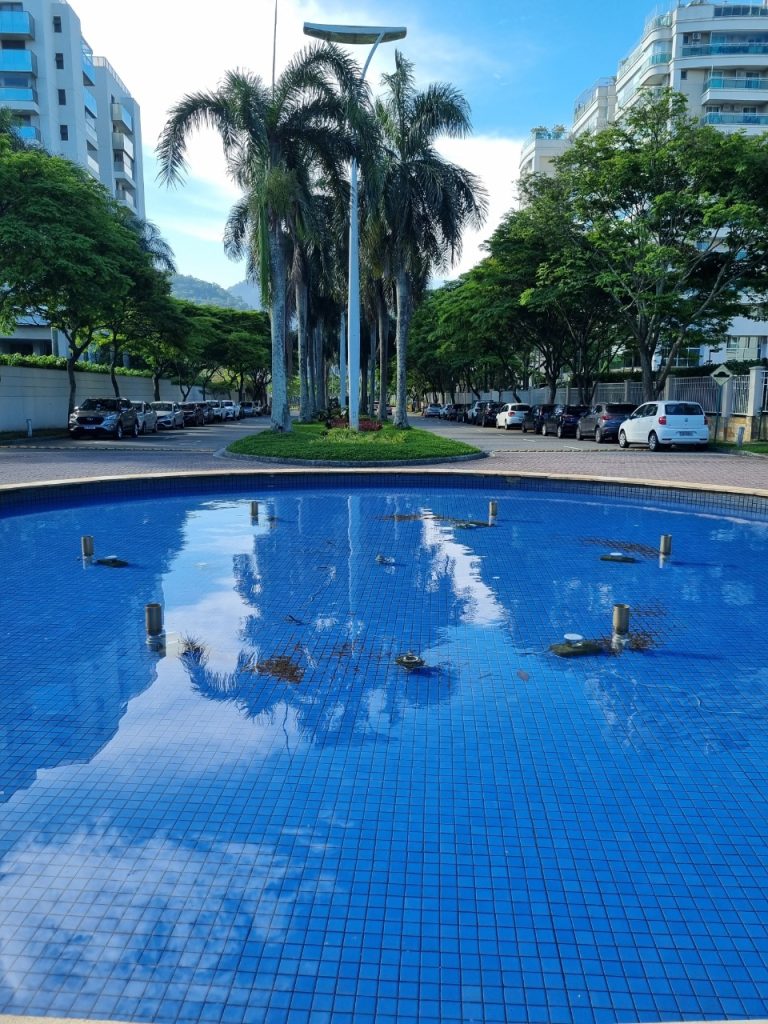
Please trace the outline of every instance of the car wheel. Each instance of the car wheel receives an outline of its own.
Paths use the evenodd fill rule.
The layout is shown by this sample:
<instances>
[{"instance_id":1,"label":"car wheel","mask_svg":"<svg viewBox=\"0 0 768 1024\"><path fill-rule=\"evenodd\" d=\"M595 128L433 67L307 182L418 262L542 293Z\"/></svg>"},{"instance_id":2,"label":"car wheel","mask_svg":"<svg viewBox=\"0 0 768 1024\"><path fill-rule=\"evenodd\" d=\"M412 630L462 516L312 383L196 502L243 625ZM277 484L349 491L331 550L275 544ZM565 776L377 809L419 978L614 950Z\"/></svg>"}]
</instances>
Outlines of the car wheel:
<instances>
[{"instance_id":1,"label":"car wheel","mask_svg":"<svg viewBox=\"0 0 768 1024\"><path fill-rule=\"evenodd\" d=\"M619 447L626 450L630 446L625 433L622 429L619 434L618 441Z\"/></svg>"},{"instance_id":2,"label":"car wheel","mask_svg":"<svg viewBox=\"0 0 768 1024\"><path fill-rule=\"evenodd\" d=\"M563 434L563 430L562 426L558 426L557 429L557 437L562 440Z\"/></svg>"},{"instance_id":3,"label":"car wheel","mask_svg":"<svg viewBox=\"0 0 768 1024\"><path fill-rule=\"evenodd\" d=\"M521 427L521 433L525 434L526 432L527 434L527 427L524 423Z\"/></svg>"},{"instance_id":4,"label":"car wheel","mask_svg":"<svg viewBox=\"0 0 768 1024\"><path fill-rule=\"evenodd\" d=\"M132 434L133 438L137 438L139 436L140 432L139 428L138 421L134 421L132 430Z\"/></svg>"},{"instance_id":5,"label":"car wheel","mask_svg":"<svg viewBox=\"0 0 768 1024\"><path fill-rule=\"evenodd\" d=\"M146 421L145 419L142 423L140 431L141 435L145 435L146 433Z\"/></svg>"},{"instance_id":6,"label":"car wheel","mask_svg":"<svg viewBox=\"0 0 768 1024\"><path fill-rule=\"evenodd\" d=\"M601 430L598 426L595 429L594 439L597 444L603 443L604 438Z\"/></svg>"},{"instance_id":7,"label":"car wheel","mask_svg":"<svg viewBox=\"0 0 768 1024\"><path fill-rule=\"evenodd\" d=\"M667 448L669 446L664 445L660 442L656 433L652 431L648 438L648 446L650 451L654 452L661 451Z\"/></svg>"},{"instance_id":8,"label":"car wheel","mask_svg":"<svg viewBox=\"0 0 768 1024\"><path fill-rule=\"evenodd\" d=\"M505 427L506 430L510 430L512 429L512 425L508 423L507 423Z\"/></svg>"},{"instance_id":9,"label":"car wheel","mask_svg":"<svg viewBox=\"0 0 768 1024\"><path fill-rule=\"evenodd\" d=\"M157 421L156 420L152 432L155 434L157 434L159 429Z\"/></svg>"},{"instance_id":10,"label":"car wheel","mask_svg":"<svg viewBox=\"0 0 768 1024\"><path fill-rule=\"evenodd\" d=\"M575 434L575 439L578 441L584 440L579 426L577 426Z\"/></svg>"},{"instance_id":11,"label":"car wheel","mask_svg":"<svg viewBox=\"0 0 768 1024\"><path fill-rule=\"evenodd\" d=\"M548 434L546 424L542 424L541 429L541 435L544 437L548 436Z\"/></svg>"},{"instance_id":12,"label":"car wheel","mask_svg":"<svg viewBox=\"0 0 768 1024\"><path fill-rule=\"evenodd\" d=\"M114 434L115 440L122 440L123 436L123 428L122 423L118 421Z\"/></svg>"}]
</instances>

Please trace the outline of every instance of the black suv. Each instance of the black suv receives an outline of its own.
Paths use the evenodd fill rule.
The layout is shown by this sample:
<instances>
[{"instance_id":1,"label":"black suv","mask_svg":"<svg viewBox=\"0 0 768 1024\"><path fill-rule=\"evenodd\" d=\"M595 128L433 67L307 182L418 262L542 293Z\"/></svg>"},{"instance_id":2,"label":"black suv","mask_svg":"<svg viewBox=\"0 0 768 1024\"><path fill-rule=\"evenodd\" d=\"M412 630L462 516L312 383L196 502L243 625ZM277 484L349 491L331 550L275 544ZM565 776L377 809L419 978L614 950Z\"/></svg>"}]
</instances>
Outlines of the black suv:
<instances>
[{"instance_id":1,"label":"black suv","mask_svg":"<svg viewBox=\"0 0 768 1024\"><path fill-rule=\"evenodd\" d=\"M87 398L70 413L68 424L68 431L71 437L75 438L90 434L95 436L106 435L119 440L126 434L135 437L139 436L139 422L137 410L128 399L111 397L109 398Z\"/></svg>"},{"instance_id":2,"label":"black suv","mask_svg":"<svg viewBox=\"0 0 768 1024\"><path fill-rule=\"evenodd\" d=\"M555 404L541 404L532 406L526 415L521 428L522 432L525 433L531 430L535 433L541 433L544 424L549 422L556 408Z\"/></svg>"},{"instance_id":3,"label":"black suv","mask_svg":"<svg viewBox=\"0 0 768 1024\"><path fill-rule=\"evenodd\" d=\"M549 435L556 434L558 438L569 436L575 436L579 421L584 414L589 411L589 407L582 405L558 405L555 410L550 420L542 425L541 435Z\"/></svg>"}]
</instances>

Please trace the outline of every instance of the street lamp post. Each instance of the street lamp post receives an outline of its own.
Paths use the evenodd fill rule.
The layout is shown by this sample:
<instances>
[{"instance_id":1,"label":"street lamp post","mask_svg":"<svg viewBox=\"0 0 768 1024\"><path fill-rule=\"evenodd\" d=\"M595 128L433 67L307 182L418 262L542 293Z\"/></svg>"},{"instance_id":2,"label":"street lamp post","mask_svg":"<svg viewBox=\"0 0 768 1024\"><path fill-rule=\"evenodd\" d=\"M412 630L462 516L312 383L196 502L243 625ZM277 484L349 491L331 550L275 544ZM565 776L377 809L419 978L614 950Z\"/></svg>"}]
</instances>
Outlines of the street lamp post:
<instances>
[{"instance_id":1,"label":"street lamp post","mask_svg":"<svg viewBox=\"0 0 768 1024\"><path fill-rule=\"evenodd\" d=\"M349 424L353 430L359 429L360 359L360 301L357 161L353 158L350 169L350 215L349 238L348 305L348 318ZM407 32L406 27L368 26L338 26L304 22L304 34L330 42L368 45L372 46L360 77L360 85L364 82L367 71L378 46L383 42L395 41L404 38Z\"/></svg>"}]
</instances>

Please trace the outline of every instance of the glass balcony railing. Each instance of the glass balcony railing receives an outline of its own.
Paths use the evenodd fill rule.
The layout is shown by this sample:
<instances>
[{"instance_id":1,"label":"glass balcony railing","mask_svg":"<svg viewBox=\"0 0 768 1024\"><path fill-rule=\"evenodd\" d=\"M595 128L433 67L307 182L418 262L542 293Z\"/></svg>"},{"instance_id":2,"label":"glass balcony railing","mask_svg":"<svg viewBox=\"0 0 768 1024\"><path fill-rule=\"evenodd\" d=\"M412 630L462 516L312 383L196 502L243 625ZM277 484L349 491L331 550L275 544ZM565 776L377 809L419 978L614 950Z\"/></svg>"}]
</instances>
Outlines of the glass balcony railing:
<instances>
[{"instance_id":1,"label":"glass balcony railing","mask_svg":"<svg viewBox=\"0 0 768 1024\"><path fill-rule=\"evenodd\" d=\"M731 90L735 89L744 90L763 90L768 89L768 77L750 78L740 78L720 76L712 76L705 80L703 91L714 90Z\"/></svg>"},{"instance_id":2,"label":"glass balcony railing","mask_svg":"<svg viewBox=\"0 0 768 1024\"><path fill-rule=\"evenodd\" d=\"M768 114L757 114L738 112L730 113L710 112L701 117L702 124L717 125L746 126L753 126L768 127Z\"/></svg>"},{"instance_id":3,"label":"glass balcony railing","mask_svg":"<svg viewBox=\"0 0 768 1024\"><path fill-rule=\"evenodd\" d=\"M84 96L84 105L87 111L88 111L92 114L94 118L98 117L98 106L95 97L86 89L83 94Z\"/></svg>"},{"instance_id":4,"label":"glass balcony railing","mask_svg":"<svg viewBox=\"0 0 768 1024\"><path fill-rule=\"evenodd\" d=\"M112 133L112 140L113 150L118 152L122 151L132 158L134 155L134 148L133 141L125 135L121 133Z\"/></svg>"},{"instance_id":5,"label":"glass balcony railing","mask_svg":"<svg viewBox=\"0 0 768 1024\"><path fill-rule=\"evenodd\" d=\"M707 44L682 46L681 57L702 57L736 55L768 55L768 43L740 43L738 44Z\"/></svg>"},{"instance_id":6,"label":"glass balcony railing","mask_svg":"<svg viewBox=\"0 0 768 1024\"><path fill-rule=\"evenodd\" d=\"M538 128L531 131L528 141L543 140L559 140L568 138L568 131L565 129L548 129Z\"/></svg>"},{"instance_id":7,"label":"glass balcony railing","mask_svg":"<svg viewBox=\"0 0 768 1024\"><path fill-rule=\"evenodd\" d=\"M98 161L93 157L90 154L86 156L87 165L89 169L94 175L98 177L100 173L100 169Z\"/></svg>"},{"instance_id":8,"label":"glass balcony railing","mask_svg":"<svg viewBox=\"0 0 768 1024\"><path fill-rule=\"evenodd\" d=\"M38 103L38 95L37 90L30 88L0 87L0 105L9 104L7 103L37 105Z\"/></svg>"},{"instance_id":9,"label":"glass balcony railing","mask_svg":"<svg viewBox=\"0 0 768 1024\"><path fill-rule=\"evenodd\" d=\"M37 60L35 55L31 51L25 50L0 49L0 72L26 72L37 76Z\"/></svg>"},{"instance_id":10,"label":"glass balcony railing","mask_svg":"<svg viewBox=\"0 0 768 1024\"><path fill-rule=\"evenodd\" d=\"M38 127L30 125L23 125L16 128L17 135L28 143L41 143L41 135L40 130Z\"/></svg>"},{"instance_id":11,"label":"glass balcony railing","mask_svg":"<svg viewBox=\"0 0 768 1024\"><path fill-rule=\"evenodd\" d=\"M133 120L132 116L125 106L121 103L113 103L111 106L111 114L112 120L115 124L123 126L129 132L133 132Z\"/></svg>"},{"instance_id":12,"label":"glass balcony railing","mask_svg":"<svg viewBox=\"0 0 768 1024\"><path fill-rule=\"evenodd\" d=\"M0 11L0 36L35 39L35 23L31 14L25 11Z\"/></svg>"},{"instance_id":13,"label":"glass balcony railing","mask_svg":"<svg viewBox=\"0 0 768 1024\"><path fill-rule=\"evenodd\" d=\"M96 80L93 60L91 55L85 51L82 52L82 68L84 84L88 86L93 86L96 84Z\"/></svg>"}]
</instances>

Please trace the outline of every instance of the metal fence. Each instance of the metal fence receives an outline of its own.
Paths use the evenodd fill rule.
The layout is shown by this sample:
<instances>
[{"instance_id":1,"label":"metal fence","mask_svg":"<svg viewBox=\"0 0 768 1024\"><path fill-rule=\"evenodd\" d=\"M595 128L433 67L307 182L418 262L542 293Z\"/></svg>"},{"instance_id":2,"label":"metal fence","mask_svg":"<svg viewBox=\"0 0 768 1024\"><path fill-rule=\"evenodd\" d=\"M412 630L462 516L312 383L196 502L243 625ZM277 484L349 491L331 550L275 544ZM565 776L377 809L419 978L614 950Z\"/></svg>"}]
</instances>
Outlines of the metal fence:
<instances>
[{"instance_id":1,"label":"metal fence","mask_svg":"<svg viewBox=\"0 0 768 1024\"><path fill-rule=\"evenodd\" d=\"M732 398L732 404L731 413L735 415L745 415L749 414L749 388L750 378L748 374L746 375L738 375L733 377L731 394Z\"/></svg>"},{"instance_id":2,"label":"metal fence","mask_svg":"<svg viewBox=\"0 0 768 1024\"><path fill-rule=\"evenodd\" d=\"M718 413L721 408L721 388L710 376L697 378L679 378L669 377L668 382L668 398L677 400L697 402L709 413Z\"/></svg>"}]
</instances>

